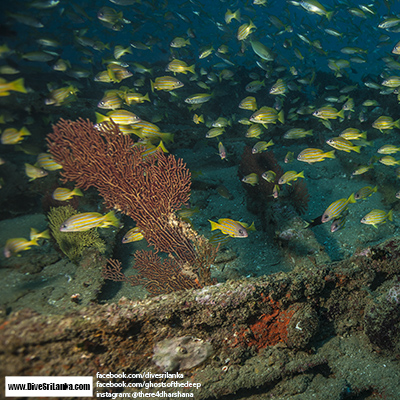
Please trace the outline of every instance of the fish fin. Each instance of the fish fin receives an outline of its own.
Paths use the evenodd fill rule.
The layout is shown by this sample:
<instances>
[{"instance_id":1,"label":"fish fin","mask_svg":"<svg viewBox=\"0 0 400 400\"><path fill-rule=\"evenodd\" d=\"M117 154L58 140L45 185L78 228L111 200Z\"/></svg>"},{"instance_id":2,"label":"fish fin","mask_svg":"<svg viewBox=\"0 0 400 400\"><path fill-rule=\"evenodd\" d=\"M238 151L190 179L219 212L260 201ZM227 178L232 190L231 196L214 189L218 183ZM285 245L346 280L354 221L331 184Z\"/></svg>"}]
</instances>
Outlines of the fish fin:
<instances>
[{"instance_id":1,"label":"fish fin","mask_svg":"<svg viewBox=\"0 0 400 400\"><path fill-rule=\"evenodd\" d=\"M298 175L298 177L305 178L304 175L304 171L301 171Z\"/></svg>"},{"instance_id":2,"label":"fish fin","mask_svg":"<svg viewBox=\"0 0 400 400\"><path fill-rule=\"evenodd\" d=\"M12 90L23 93L27 93L27 91L24 85L24 78L21 78L16 80L12 82L11 81Z\"/></svg>"},{"instance_id":3,"label":"fish fin","mask_svg":"<svg viewBox=\"0 0 400 400\"><path fill-rule=\"evenodd\" d=\"M393 209L389 211L387 215L387 219L390 221L393 221Z\"/></svg>"},{"instance_id":4,"label":"fish fin","mask_svg":"<svg viewBox=\"0 0 400 400\"><path fill-rule=\"evenodd\" d=\"M113 210L112 210L104 216L104 222L105 222L107 226L112 225L116 227L120 227L120 223Z\"/></svg>"},{"instance_id":5,"label":"fish fin","mask_svg":"<svg viewBox=\"0 0 400 400\"><path fill-rule=\"evenodd\" d=\"M342 109L338 112L337 116L343 119L344 119L344 110Z\"/></svg>"},{"instance_id":6,"label":"fish fin","mask_svg":"<svg viewBox=\"0 0 400 400\"><path fill-rule=\"evenodd\" d=\"M361 146L353 146L353 150L358 153L360 153Z\"/></svg>"},{"instance_id":7,"label":"fish fin","mask_svg":"<svg viewBox=\"0 0 400 400\"><path fill-rule=\"evenodd\" d=\"M155 85L154 87L155 83L151 80L150 81L151 86L151 90L154 94L154 89Z\"/></svg>"},{"instance_id":8,"label":"fish fin","mask_svg":"<svg viewBox=\"0 0 400 400\"><path fill-rule=\"evenodd\" d=\"M83 196L83 195L82 191L78 188L74 188L72 192L74 195L79 196Z\"/></svg>"},{"instance_id":9,"label":"fish fin","mask_svg":"<svg viewBox=\"0 0 400 400\"><path fill-rule=\"evenodd\" d=\"M219 229L219 225L218 223L214 221L208 220L210 222L211 226L211 231L218 229Z\"/></svg>"},{"instance_id":10,"label":"fish fin","mask_svg":"<svg viewBox=\"0 0 400 400\"><path fill-rule=\"evenodd\" d=\"M283 110L281 110L278 115L278 119L283 125L285 121L284 117L284 113Z\"/></svg>"},{"instance_id":11,"label":"fish fin","mask_svg":"<svg viewBox=\"0 0 400 400\"><path fill-rule=\"evenodd\" d=\"M335 150L333 150L329 152L324 153L326 154L324 155L328 158L332 158L332 159L336 158L335 155Z\"/></svg>"},{"instance_id":12,"label":"fish fin","mask_svg":"<svg viewBox=\"0 0 400 400\"><path fill-rule=\"evenodd\" d=\"M197 73L195 71L195 64L192 65L187 68L187 71L191 72L193 74Z\"/></svg>"},{"instance_id":13,"label":"fish fin","mask_svg":"<svg viewBox=\"0 0 400 400\"><path fill-rule=\"evenodd\" d=\"M348 204L352 203L356 203L356 201L354 193L352 193L349 197L347 201Z\"/></svg>"}]
</instances>

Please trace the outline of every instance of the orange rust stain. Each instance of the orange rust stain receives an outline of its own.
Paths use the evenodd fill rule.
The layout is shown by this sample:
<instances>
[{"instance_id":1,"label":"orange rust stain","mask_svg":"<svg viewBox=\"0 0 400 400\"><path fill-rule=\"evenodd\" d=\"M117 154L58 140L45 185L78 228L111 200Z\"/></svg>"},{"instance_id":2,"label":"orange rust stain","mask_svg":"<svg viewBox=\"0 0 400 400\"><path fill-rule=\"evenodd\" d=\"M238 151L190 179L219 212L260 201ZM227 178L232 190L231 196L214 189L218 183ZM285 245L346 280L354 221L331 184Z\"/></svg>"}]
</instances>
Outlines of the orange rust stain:
<instances>
[{"instance_id":1,"label":"orange rust stain","mask_svg":"<svg viewBox=\"0 0 400 400\"><path fill-rule=\"evenodd\" d=\"M270 314L261 314L257 321L247 326L242 328L235 332L235 338L230 346L235 347L239 345L250 346L255 346L259 350L269 346L273 346L280 342L285 342L287 338L287 326L296 310L296 308L292 308L284 311L280 310L277 302L270 301L274 308Z\"/></svg>"}]
</instances>

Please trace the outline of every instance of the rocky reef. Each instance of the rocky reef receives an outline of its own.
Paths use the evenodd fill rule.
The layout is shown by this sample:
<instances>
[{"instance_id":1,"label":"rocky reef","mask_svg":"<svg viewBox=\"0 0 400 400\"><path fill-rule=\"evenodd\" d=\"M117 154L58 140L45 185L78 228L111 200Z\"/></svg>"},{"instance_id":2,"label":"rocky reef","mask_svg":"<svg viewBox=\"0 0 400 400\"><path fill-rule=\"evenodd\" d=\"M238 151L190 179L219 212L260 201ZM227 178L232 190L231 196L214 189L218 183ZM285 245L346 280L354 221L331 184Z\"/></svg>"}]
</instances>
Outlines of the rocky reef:
<instances>
[{"instance_id":1,"label":"rocky reef","mask_svg":"<svg viewBox=\"0 0 400 400\"><path fill-rule=\"evenodd\" d=\"M257 399L276 398L290 400L327 399L397 399L400 387L400 239L393 238L377 246L360 250L350 259L325 265L299 264L289 273L277 273L266 277L246 279L154 297L143 301L120 300L118 304L93 304L67 315L45 315L26 309L14 312L0 321L0 367L2 375L44 375L95 376L97 372L128 373L178 371L184 375L183 381L202 383L200 388L185 388L185 393L193 392L196 399ZM156 391L160 389L116 388L112 392ZM163 388L165 392L178 390L174 388ZM179 351L190 356L176 356ZM103 387L97 391L110 391Z\"/></svg>"}]
</instances>

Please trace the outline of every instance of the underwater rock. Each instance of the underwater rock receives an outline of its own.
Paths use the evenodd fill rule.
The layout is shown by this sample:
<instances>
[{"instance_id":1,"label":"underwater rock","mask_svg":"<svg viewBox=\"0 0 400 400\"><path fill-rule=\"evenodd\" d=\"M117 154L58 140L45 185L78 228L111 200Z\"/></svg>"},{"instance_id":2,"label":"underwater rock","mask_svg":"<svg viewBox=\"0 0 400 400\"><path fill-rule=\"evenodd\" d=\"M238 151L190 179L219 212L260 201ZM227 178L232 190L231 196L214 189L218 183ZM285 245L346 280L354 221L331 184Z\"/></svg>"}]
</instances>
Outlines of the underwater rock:
<instances>
[{"instance_id":1,"label":"underwater rock","mask_svg":"<svg viewBox=\"0 0 400 400\"><path fill-rule=\"evenodd\" d=\"M213 352L212 345L200 339L189 336L180 337L171 339L166 339L158 342L154 348L154 353L153 360L157 366L161 368L165 372L175 372L190 369L200 364L208 358Z\"/></svg>"}]
</instances>

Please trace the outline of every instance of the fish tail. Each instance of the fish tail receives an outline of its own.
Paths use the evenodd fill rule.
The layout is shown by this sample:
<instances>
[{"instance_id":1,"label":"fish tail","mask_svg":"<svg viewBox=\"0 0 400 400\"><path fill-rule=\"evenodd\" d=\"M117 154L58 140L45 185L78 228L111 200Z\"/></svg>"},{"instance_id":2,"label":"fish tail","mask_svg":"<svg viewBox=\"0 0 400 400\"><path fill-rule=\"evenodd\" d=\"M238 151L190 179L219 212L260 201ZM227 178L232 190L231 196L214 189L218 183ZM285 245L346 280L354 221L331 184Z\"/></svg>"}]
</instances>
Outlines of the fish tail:
<instances>
[{"instance_id":1,"label":"fish tail","mask_svg":"<svg viewBox=\"0 0 400 400\"><path fill-rule=\"evenodd\" d=\"M24 85L24 78L21 78L11 82L11 86L12 90L23 93L27 93L27 91Z\"/></svg>"},{"instance_id":2,"label":"fish tail","mask_svg":"<svg viewBox=\"0 0 400 400\"><path fill-rule=\"evenodd\" d=\"M302 172L298 173L298 177L305 178L304 175L304 171L300 171Z\"/></svg>"},{"instance_id":3,"label":"fish tail","mask_svg":"<svg viewBox=\"0 0 400 400\"><path fill-rule=\"evenodd\" d=\"M327 152L325 153L325 157L334 159L335 157L336 159L335 154L335 150L331 150L333 151Z\"/></svg>"},{"instance_id":4,"label":"fish tail","mask_svg":"<svg viewBox=\"0 0 400 400\"><path fill-rule=\"evenodd\" d=\"M400 119L399 119L395 121L394 124L395 127L400 128Z\"/></svg>"},{"instance_id":5,"label":"fish tail","mask_svg":"<svg viewBox=\"0 0 400 400\"><path fill-rule=\"evenodd\" d=\"M26 127L22 127L24 128L21 128L20 132L21 136L30 136L31 134L27 128Z\"/></svg>"},{"instance_id":6,"label":"fish tail","mask_svg":"<svg viewBox=\"0 0 400 400\"><path fill-rule=\"evenodd\" d=\"M331 12L328 12L325 14L327 19L329 20L327 21L330 21L333 15L334 11L329 11Z\"/></svg>"},{"instance_id":7,"label":"fish tail","mask_svg":"<svg viewBox=\"0 0 400 400\"><path fill-rule=\"evenodd\" d=\"M390 221L393 221L393 209L389 211L387 215L387 219Z\"/></svg>"},{"instance_id":8,"label":"fish tail","mask_svg":"<svg viewBox=\"0 0 400 400\"><path fill-rule=\"evenodd\" d=\"M215 230L220 228L220 226L217 222L209 220L208 221L210 222L211 226L211 231Z\"/></svg>"},{"instance_id":9,"label":"fish tail","mask_svg":"<svg viewBox=\"0 0 400 400\"><path fill-rule=\"evenodd\" d=\"M348 204L355 203L356 203L356 201L354 193L352 193L349 197L347 201Z\"/></svg>"},{"instance_id":10,"label":"fish tail","mask_svg":"<svg viewBox=\"0 0 400 400\"><path fill-rule=\"evenodd\" d=\"M187 71L192 72L190 73L195 74L195 64L192 65L187 68Z\"/></svg>"},{"instance_id":11,"label":"fish tail","mask_svg":"<svg viewBox=\"0 0 400 400\"><path fill-rule=\"evenodd\" d=\"M150 102L149 96L147 92L145 96L143 96L143 100L145 101L149 101Z\"/></svg>"},{"instance_id":12,"label":"fish tail","mask_svg":"<svg viewBox=\"0 0 400 400\"><path fill-rule=\"evenodd\" d=\"M169 153L169 152L166 148L162 140L160 140L159 145L158 144L157 149L159 148L165 153Z\"/></svg>"},{"instance_id":13,"label":"fish tail","mask_svg":"<svg viewBox=\"0 0 400 400\"><path fill-rule=\"evenodd\" d=\"M154 94L154 89L155 85L154 87L155 83L151 80L150 81L151 86L151 90Z\"/></svg>"},{"instance_id":14,"label":"fish tail","mask_svg":"<svg viewBox=\"0 0 400 400\"><path fill-rule=\"evenodd\" d=\"M79 196L83 196L83 195L82 191L78 188L74 188L72 192L74 195Z\"/></svg>"},{"instance_id":15,"label":"fish tail","mask_svg":"<svg viewBox=\"0 0 400 400\"><path fill-rule=\"evenodd\" d=\"M102 115L104 114L101 114L97 112L95 112L96 119L96 123L101 123L109 119L107 118L109 117Z\"/></svg>"},{"instance_id":16,"label":"fish tail","mask_svg":"<svg viewBox=\"0 0 400 400\"><path fill-rule=\"evenodd\" d=\"M285 121L284 117L284 113L283 110L281 110L278 115L278 119L283 125Z\"/></svg>"},{"instance_id":17,"label":"fish tail","mask_svg":"<svg viewBox=\"0 0 400 400\"><path fill-rule=\"evenodd\" d=\"M104 216L104 221L106 224L107 225L112 225L116 227L119 227L120 225L119 221L115 214L113 210L112 210Z\"/></svg>"},{"instance_id":18,"label":"fish tail","mask_svg":"<svg viewBox=\"0 0 400 400\"><path fill-rule=\"evenodd\" d=\"M353 150L358 153L360 153L361 146L353 146Z\"/></svg>"},{"instance_id":19,"label":"fish tail","mask_svg":"<svg viewBox=\"0 0 400 400\"><path fill-rule=\"evenodd\" d=\"M344 117L344 109L342 109L338 112L337 116L343 119Z\"/></svg>"}]
</instances>

